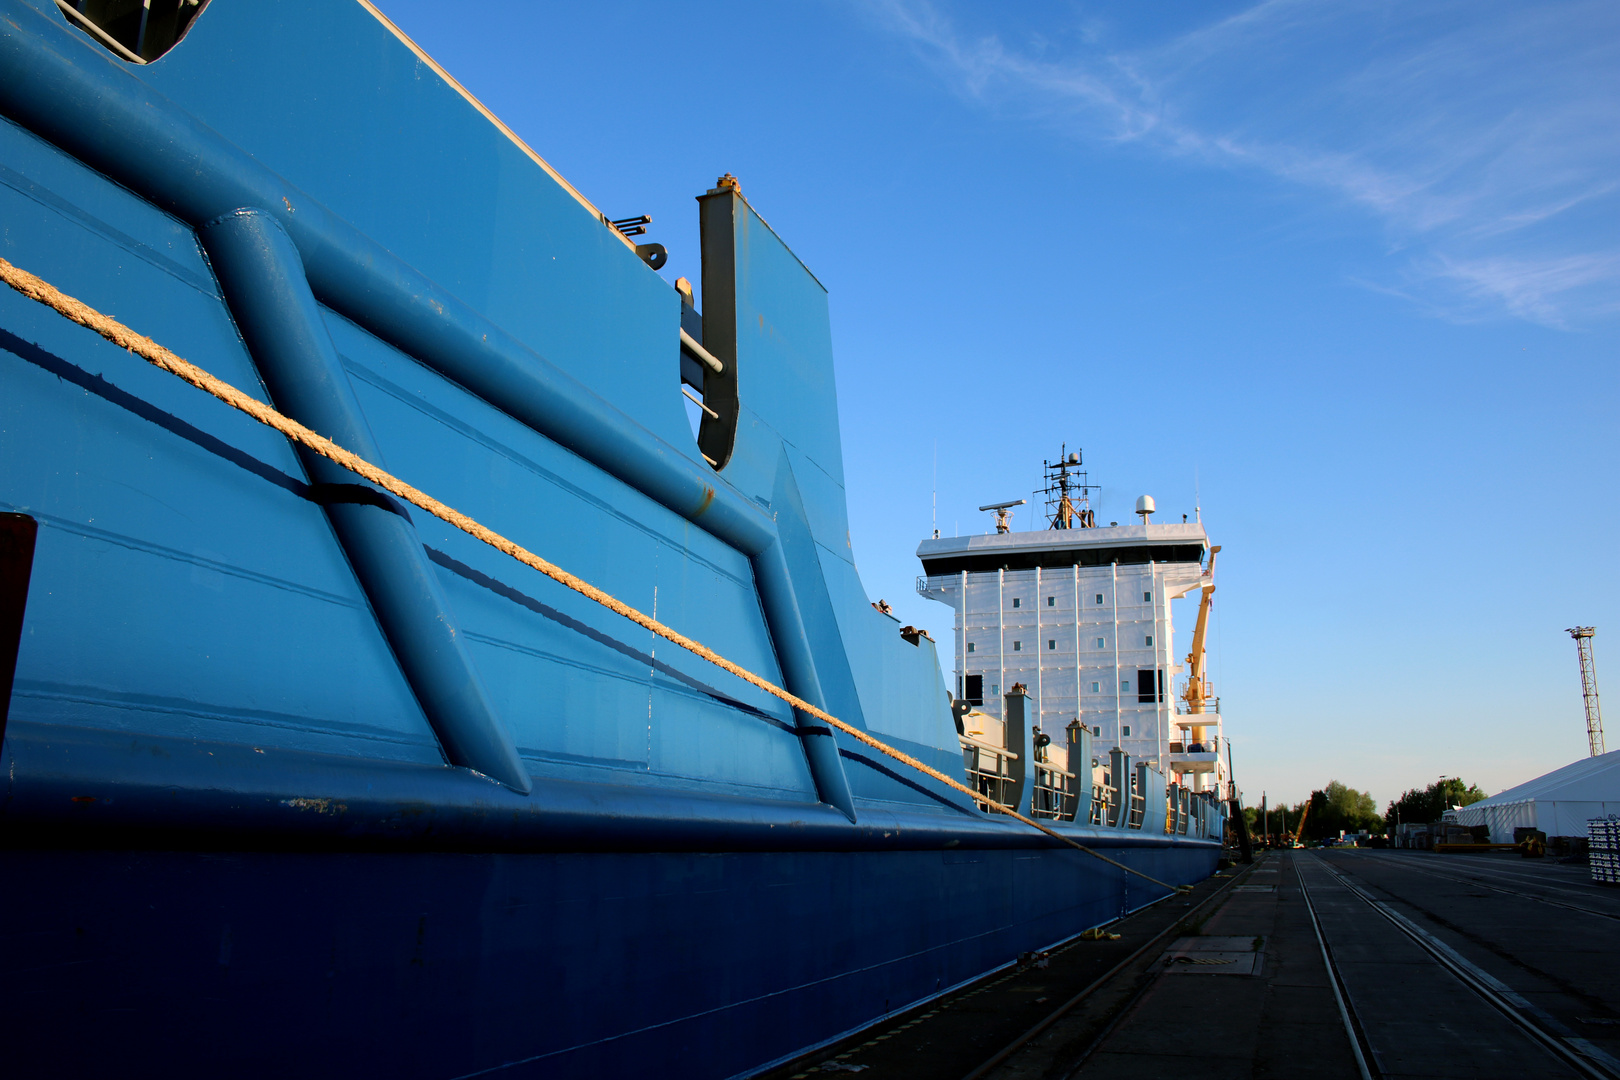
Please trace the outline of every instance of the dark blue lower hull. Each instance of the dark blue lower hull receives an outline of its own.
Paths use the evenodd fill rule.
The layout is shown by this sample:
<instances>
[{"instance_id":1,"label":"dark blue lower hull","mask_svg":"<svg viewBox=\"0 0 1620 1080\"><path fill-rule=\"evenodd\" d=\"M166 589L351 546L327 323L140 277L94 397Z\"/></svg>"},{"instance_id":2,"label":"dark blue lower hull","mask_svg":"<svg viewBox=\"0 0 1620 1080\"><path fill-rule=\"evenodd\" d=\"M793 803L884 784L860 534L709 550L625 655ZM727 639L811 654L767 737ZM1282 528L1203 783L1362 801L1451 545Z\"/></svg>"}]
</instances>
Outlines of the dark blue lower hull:
<instances>
[{"instance_id":1,"label":"dark blue lower hull","mask_svg":"<svg viewBox=\"0 0 1620 1080\"><path fill-rule=\"evenodd\" d=\"M657 1063L661 1076L726 1078L780 1059L1157 898L1157 888L1073 851L961 851L544 854L213 851L12 851L0 855L8 887L0 904L6 973L0 993L9 1075L159 1075L456 1077L497 1069L504 1075L608 1077ZM1137 868L1180 884L1213 871L1218 848L1114 850Z\"/></svg>"}]
</instances>

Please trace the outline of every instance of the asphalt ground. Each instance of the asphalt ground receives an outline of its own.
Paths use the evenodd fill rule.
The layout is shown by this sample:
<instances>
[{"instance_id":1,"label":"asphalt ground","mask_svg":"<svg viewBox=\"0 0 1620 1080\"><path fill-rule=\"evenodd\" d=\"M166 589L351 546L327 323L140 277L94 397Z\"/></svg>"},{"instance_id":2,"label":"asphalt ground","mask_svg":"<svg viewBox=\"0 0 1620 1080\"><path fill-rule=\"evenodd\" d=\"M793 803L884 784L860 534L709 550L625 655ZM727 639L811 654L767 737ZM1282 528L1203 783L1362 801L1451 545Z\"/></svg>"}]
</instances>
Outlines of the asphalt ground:
<instances>
[{"instance_id":1,"label":"asphalt ground","mask_svg":"<svg viewBox=\"0 0 1620 1080\"><path fill-rule=\"evenodd\" d=\"M1052 952L1047 968L1013 966L767 1074L773 1080L860 1070L868 1079L1025 1080L1281 1077L1518 1080L1620 1076L1620 888L1591 884L1586 868L1503 853L1461 855L1363 849L1270 852L1200 885L1192 897L1169 899L1109 927L1120 940L1074 941Z\"/></svg>"}]
</instances>

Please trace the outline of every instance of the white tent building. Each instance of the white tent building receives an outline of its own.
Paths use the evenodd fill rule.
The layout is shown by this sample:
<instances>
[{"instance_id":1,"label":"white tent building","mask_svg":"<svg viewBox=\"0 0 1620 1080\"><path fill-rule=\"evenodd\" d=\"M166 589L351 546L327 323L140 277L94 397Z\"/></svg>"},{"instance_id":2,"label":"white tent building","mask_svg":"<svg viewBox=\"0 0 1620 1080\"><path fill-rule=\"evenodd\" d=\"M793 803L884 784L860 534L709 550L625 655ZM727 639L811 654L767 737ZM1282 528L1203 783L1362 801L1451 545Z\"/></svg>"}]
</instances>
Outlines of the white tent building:
<instances>
[{"instance_id":1,"label":"white tent building","mask_svg":"<svg viewBox=\"0 0 1620 1080\"><path fill-rule=\"evenodd\" d=\"M1587 822L1594 818L1620 817L1620 749L1595 757L1585 758L1482 801L1446 814L1463 826L1488 825L1491 842L1512 843L1515 827L1534 827L1549 836L1587 836Z\"/></svg>"}]
</instances>

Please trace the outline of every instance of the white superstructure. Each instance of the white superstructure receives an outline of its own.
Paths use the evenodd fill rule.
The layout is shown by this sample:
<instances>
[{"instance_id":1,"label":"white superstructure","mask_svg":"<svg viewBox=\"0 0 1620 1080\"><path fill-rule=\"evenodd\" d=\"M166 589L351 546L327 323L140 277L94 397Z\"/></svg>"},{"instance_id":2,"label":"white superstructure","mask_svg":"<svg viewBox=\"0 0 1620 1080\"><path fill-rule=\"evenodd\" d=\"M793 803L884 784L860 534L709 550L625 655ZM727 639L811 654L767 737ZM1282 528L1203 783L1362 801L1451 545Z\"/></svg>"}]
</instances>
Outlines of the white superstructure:
<instances>
[{"instance_id":1,"label":"white superstructure","mask_svg":"<svg viewBox=\"0 0 1620 1080\"><path fill-rule=\"evenodd\" d=\"M1218 700L1205 693L1201 712L1192 713L1186 699L1183 658L1175 652L1171 602L1210 583L1204 563L1210 544L1201 523L1153 524L1062 528L924 540L917 551L926 572L918 581L918 592L955 609L955 696L1002 722L1006 695L1019 683L1028 695L1026 711L1033 728L1062 744L1067 726L1075 720L1092 732L1091 747L1100 764L1115 747L1191 790L1224 793L1226 767ZM1065 514L1056 520L1090 520Z\"/></svg>"}]
</instances>

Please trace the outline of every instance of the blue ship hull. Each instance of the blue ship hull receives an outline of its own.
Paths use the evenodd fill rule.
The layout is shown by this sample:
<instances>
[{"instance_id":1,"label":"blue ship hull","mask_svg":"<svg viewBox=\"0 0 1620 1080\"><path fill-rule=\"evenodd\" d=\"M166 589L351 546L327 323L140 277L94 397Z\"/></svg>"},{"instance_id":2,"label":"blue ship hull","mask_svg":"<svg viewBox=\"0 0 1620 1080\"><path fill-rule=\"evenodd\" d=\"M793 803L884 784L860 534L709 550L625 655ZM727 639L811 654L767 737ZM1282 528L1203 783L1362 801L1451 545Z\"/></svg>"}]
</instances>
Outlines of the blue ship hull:
<instances>
[{"instance_id":1,"label":"blue ship hull","mask_svg":"<svg viewBox=\"0 0 1620 1080\"><path fill-rule=\"evenodd\" d=\"M1165 890L996 815L395 500L12 290L0 290L0 525L0 570L15 596L15 665L0 749L0 1011L15 1075L620 1075L654 1062L670 1077L744 1076L1164 895ZM50 3L0 0L0 254L778 685L954 777L963 766L937 654L869 605L850 553L825 291L733 187L703 196L704 310L699 317L602 216L364 5L213 0L173 49L138 65L95 40ZM1170 832L1159 806L1137 828L1090 826L1087 801L1058 830L1163 883L1192 883L1215 869L1223 818L1212 803ZM704 388L720 416L694 439L680 401L685 325L725 366Z\"/></svg>"},{"instance_id":2,"label":"blue ship hull","mask_svg":"<svg viewBox=\"0 0 1620 1080\"><path fill-rule=\"evenodd\" d=\"M7 1027L12 1075L455 1076L631 1076L650 1066L673 1076L733 1076L826 1040L1070 935L1078 924L1104 922L1145 901L1149 890L1099 890L1090 867L1033 853L993 850L969 853L895 852L855 859L843 852L586 854L39 852L8 858L12 879L51 882L6 905L7 918L28 936L8 949ZM1162 853L1139 864L1158 873L1188 872L1191 864Z\"/></svg>"}]
</instances>

